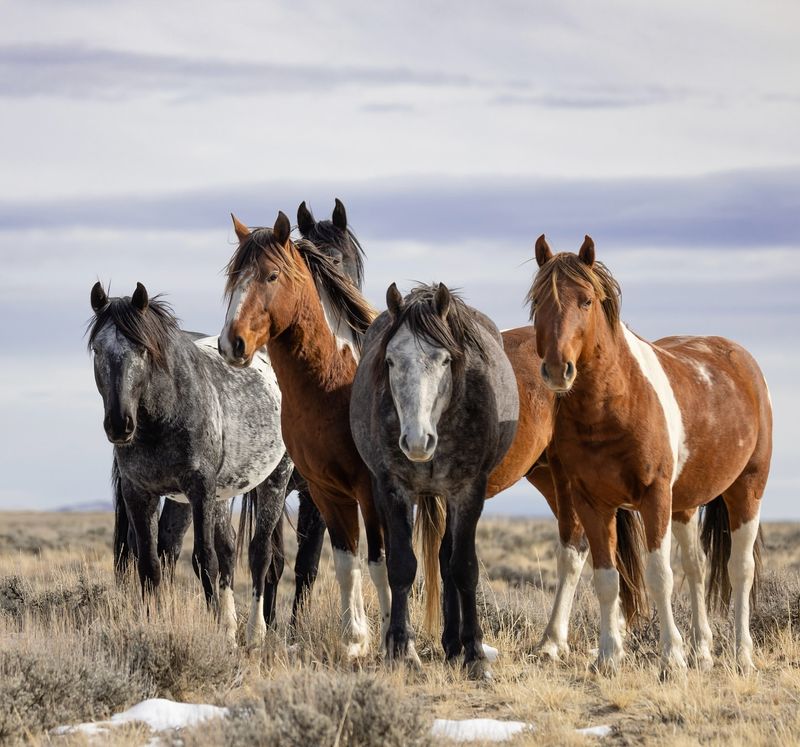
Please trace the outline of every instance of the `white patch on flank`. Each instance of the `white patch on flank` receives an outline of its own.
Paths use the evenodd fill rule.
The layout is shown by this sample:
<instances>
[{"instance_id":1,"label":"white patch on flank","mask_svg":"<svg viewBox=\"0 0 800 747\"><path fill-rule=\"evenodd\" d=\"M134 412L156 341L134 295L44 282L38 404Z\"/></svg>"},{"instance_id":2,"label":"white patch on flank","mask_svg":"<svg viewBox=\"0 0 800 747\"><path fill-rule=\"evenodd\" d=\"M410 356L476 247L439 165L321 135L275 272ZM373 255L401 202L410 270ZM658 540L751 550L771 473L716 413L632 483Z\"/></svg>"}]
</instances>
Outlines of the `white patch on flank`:
<instances>
[{"instance_id":1,"label":"white patch on flank","mask_svg":"<svg viewBox=\"0 0 800 747\"><path fill-rule=\"evenodd\" d=\"M355 339L354 332L342 315L336 311L325 288L319 288L318 291L324 314L327 324L335 336L337 347L340 351L349 346L356 362L360 361Z\"/></svg>"},{"instance_id":2,"label":"white patch on flank","mask_svg":"<svg viewBox=\"0 0 800 747\"><path fill-rule=\"evenodd\" d=\"M380 560L376 562L369 562L368 565L371 579L376 589L380 608L381 620L381 630L380 647L382 651L385 646L386 635L389 628L391 612L391 591L389 583L385 556L382 556Z\"/></svg>"},{"instance_id":3,"label":"white patch on flank","mask_svg":"<svg viewBox=\"0 0 800 747\"><path fill-rule=\"evenodd\" d=\"M348 656L355 658L363 655L367 652L369 644L369 634L368 625L363 603L360 562L357 556L349 552L334 548L333 553L336 578L340 588L342 611L342 622L343 636Z\"/></svg>"},{"instance_id":4,"label":"white patch on flank","mask_svg":"<svg viewBox=\"0 0 800 747\"><path fill-rule=\"evenodd\" d=\"M737 664L744 670L748 671L754 668L752 657L753 644L749 629L750 617L750 596L755 574L755 564L753 549L758 536L759 522L758 514L751 520L743 524L736 530L731 533L731 550L728 566L734 609L734 627Z\"/></svg>"},{"instance_id":5,"label":"white patch on flank","mask_svg":"<svg viewBox=\"0 0 800 747\"><path fill-rule=\"evenodd\" d=\"M694 362L696 368L698 372L699 377L702 382L708 385L712 385L712 378L708 370L702 363L698 362Z\"/></svg>"},{"instance_id":6,"label":"white patch on flank","mask_svg":"<svg viewBox=\"0 0 800 747\"><path fill-rule=\"evenodd\" d=\"M180 703L158 698L144 701L121 713L115 715L105 721L84 723L72 726L59 726L51 731L57 735L80 733L89 736L105 736L110 729L132 723L146 723L152 731L172 730L195 726L211 719L228 717L229 709L211 705Z\"/></svg>"},{"instance_id":7,"label":"white patch on flank","mask_svg":"<svg viewBox=\"0 0 800 747\"><path fill-rule=\"evenodd\" d=\"M554 660L569 652L568 637L568 627L574 595L589 550L579 551L571 545L565 545L559 542L557 550L557 564L558 584L555 598L549 621L537 649Z\"/></svg>"},{"instance_id":8,"label":"white patch on flank","mask_svg":"<svg viewBox=\"0 0 800 747\"><path fill-rule=\"evenodd\" d=\"M625 325L620 324L624 338L643 375L652 386L661 405L665 418L668 436L673 458L673 467L671 484L674 485L688 456L681 411L668 378L652 346L635 335Z\"/></svg>"},{"instance_id":9,"label":"white patch on flank","mask_svg":"<svg viewBox=\"0 0 800 747\"><path fill-rule=\"evenodd\" d=\"M669 525L659 547L648 554L645 572L645 579L648 591L655 602L660 626L660 640L662 669L678 668L682 669L686 667L681 637L674 620L671 599L673 587L673 575L670 563L671 532Z\"/></svg>"}]
</instances>

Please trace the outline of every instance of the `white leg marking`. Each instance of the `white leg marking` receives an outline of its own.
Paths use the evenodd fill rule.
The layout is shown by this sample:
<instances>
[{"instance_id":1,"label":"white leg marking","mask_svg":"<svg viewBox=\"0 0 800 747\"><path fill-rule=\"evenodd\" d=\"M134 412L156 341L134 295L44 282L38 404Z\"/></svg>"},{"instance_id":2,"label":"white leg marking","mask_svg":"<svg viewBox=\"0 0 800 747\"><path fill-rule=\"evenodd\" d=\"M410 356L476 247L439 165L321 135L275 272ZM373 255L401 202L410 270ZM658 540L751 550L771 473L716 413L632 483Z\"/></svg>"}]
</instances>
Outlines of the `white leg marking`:
<instances>
[{"instance_id":1,"label":"white leg marking","mask_svg":"<svg viewBox=\"0 0 800 747\"><path fill-rule=\"evenodd\" d=\"M580 551L571 546L560 543L557 549L557 562L558 584L552 611L541 641L536 648L538 652L554 660L558 660L561 654L569 654L568 631L570 615L575 592L585 560L588 554L588 550Z\"/></svg>"},{"instance_id":2,"label":"white leg marking","mask_svg":"<svg viewBox=\"0 0 800 747\"><path fill-rule=\"evenodd\" d=\"M705 575L706 559L699 541L698 526L700 512L695 512L687 525L677 521L672 521L672 529L681 549L682 564L689 588L692 611L692 639L691 656L696 666L702 670L709 670L713 664L711 652L712 642L712 634L707 618L705 598Z\"/></svg>"},{"instance_id":3,"label":"white leg marking","mask_svg":"<svg viewBox=\"0 0 800 747\"><path fill-rule=\"evenodd\" d=\"M639 365L642 373L652 386L660 403L665 417L666 427L673 458L673 467L671 485L675 483L688 457L688 452L681 412L669 380L652 346L635 335L625 325L620 324L622 331L631 353Z\"/></svg>"},{"instance_id":4,"label":"white leg marking","mask_svg":"<svg viewBox=\"0 0 800 747\"><path fill-rule=\"evenodd\" d=\"M333 552L336 577L340 587L342 610L342 623L343 635L348 657L355 658L365 655L369 647L369 635L368 626L363 604L360 562L358 556L335 548Z\"/></svg>"},{"instance_id":5,"label":"white leg marking","mask_svg":"<svg viewBox=\"0 0 800 747\"><path fill-rule=\"evenodd\" d=\"M219 622L228 642L236 646L237 622L234 595L233 591L230 587L226 587L220 590Z\"/></svg>"},{"instance_id":6,"label":"white leg marking","mask_svg":"<svg viewBox=\"0 0 800 747\"><path fill-rule=\"evenodd\" d=\"M262 645L266 637L266 624L264 617L263 595L254 590L252 596L250 613L246 630L246 642L248 646L258 646Z\"/></svg>"},{"instance_id":7,"label":"white leg marking","mask_svg":"<svg viewBox=\"0 0 800 747\"><path fill-rule=\"evenodd\" d=\"M368 565L371 579L376 589L379 601L381 620L381 627L380 650L384 651L385 647L386 635L389 629L391 610L391 592L388 579L388 575L385 556L382 556L380 560L376 562L369 562Z\"/></svg>"},{"instance_id":8,"label":"white leg marking","mask_svg":"<svg viewBox=\"0 0 800 747\"><path fill-rule=\"evenodd\" d=\"M750 615L750 596L755 574L755 564L753 549L758 535L759 515L743 524L731 534L731 551L728 568L734 606L734 627L737 664L744 674L755 669L752 658L753 644L749 629Z\"/></svg>"},{"instance_id":9,"label":"white leg marking","mask_svg":"<svg viewBox=\"0 0 800 747\"><path fill-rule=\"evenodd\" d=\"M670 563L671 533L669 525L659 547L648 554L645 577L648 590L655 602L660 624L660 640L662 664L662 671L686 668L682 640L674 620L671 599L673 587L673 576Z\"/></svg>"},{"instance_id":10,"label":"white leg marking","mask_svg":"<svg viewBox=\"0 0 800 747\"><path fill-rule=\"evenodd\" d=\"M620 612L619 607L619 572L614 568L602 568L594 570L594 583L600 607L600 636L598 656L595 666L600 672L607 672L614 671L624 656L622 641L619 629Z\"/></svg>"}]
</instances>

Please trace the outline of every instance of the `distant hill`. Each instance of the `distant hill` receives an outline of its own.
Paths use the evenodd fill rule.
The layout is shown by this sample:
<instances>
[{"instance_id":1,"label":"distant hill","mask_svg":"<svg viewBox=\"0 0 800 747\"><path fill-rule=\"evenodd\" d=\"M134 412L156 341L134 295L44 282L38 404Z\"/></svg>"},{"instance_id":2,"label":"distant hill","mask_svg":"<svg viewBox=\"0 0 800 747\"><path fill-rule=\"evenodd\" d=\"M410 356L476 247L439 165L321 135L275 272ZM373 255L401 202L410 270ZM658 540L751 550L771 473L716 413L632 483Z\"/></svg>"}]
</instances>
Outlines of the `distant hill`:
<instances>
[{"instance_id":1,"label":"distant hill","mask_svg":"<svg viewBox=\"0 0 800 747\"><path fill-rule=\"evenodd\" d=\"M77 512L112 512L114 509L112 501L97 500L63 506L53 509L56 512L64 512L68 513Z\"/></svg>"}]
</instances>

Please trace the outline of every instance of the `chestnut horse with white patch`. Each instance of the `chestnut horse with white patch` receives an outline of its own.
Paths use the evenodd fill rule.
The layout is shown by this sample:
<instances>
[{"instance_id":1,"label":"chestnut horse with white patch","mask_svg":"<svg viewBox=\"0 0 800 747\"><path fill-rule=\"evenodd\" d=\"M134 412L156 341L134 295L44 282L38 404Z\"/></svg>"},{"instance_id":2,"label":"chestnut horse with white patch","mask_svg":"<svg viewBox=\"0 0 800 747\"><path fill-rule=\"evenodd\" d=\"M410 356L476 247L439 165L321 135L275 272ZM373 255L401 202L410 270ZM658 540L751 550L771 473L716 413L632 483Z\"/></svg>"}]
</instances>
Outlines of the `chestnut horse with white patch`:
<instances>
[{"instance_id":1,"label":"chestnut horse with white patch","mask_svg":"<svg viewBox=\"0 0 800 747\"><path fill-rule=\"evenodd\" d=\"M348 656L355 657L367 653L370 632L363 604L358 548L359 534L358 512L360 507L366 530L370 574L377 588L384 630L389 624L390 596L380 523L373 504L371 478L353 443L349 422L350 393L364 334L376 313L327 255L306 240L291 241L289 219L280 211L273 228L247 228L234 217L234 227L240 243L228 266L227 293L231 302L220 338L220 352L234 366L247 366L260 348L266 345L282 394L281 414L283 438L291 458L308 483L312 497L328 527L342 600L343 632Z\"/></svg>"},{"instance_id":2,"label":"chestnut horse with white patch","mask_svg":"<svg viewBox=\"0 0 800 747\"><path fill-rule=\"evenodd\" d=\"M603 264L595 261L594 242L587 236L578 254L553 254L543 235L537 240L535 253L539 269L528 295L535 324L543 380L558 397L552 446L568 479L572 503L587 533L594 565L594 582L600 605L600 643L596 669L612 671L624 655L618 624L619 577L614 560L616 539L614 518L619 508L633 508L642 515L648 552L644 579L656 604L660 625L662 671L686 668L681 637L674 622L671 601L673 579L670 564L670 519L681 550L692 602L692 656L698 667L711 666L711 636L704 605L704 555L698 540L697 509L707 505L703 534L710 561L712 592L734 600L736 660L741 671L753 670L752 641L749 630L750 594L758 574L760 541L759 513L769 469L772 446L772 411L766 382L754 358L739 345L721 337L667 337L650 344L633 333L619 319L619 286Z\"/></svg>"}]
</instances>

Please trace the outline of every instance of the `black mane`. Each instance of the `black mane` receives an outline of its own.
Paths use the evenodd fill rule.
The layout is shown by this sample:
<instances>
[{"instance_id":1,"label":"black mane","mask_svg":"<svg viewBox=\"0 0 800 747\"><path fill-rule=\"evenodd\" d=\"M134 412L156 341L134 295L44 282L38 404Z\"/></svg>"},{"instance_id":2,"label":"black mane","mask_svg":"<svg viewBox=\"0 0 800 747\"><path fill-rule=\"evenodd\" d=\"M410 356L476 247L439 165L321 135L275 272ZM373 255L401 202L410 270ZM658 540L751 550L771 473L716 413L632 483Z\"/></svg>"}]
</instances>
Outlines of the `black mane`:
<instances>
[{"instance_id":1,"label":"black mane","mask_svg":"<svg viewBox=\"0 0 800 747\"><path fill-rule=\"evenodd\" d=\"M355 283L360 289L363 285L364 269L364 262L365 254L356 236L348 226L344 231L338 227L331 220L317 221L311 230L302 236L318 246L323 245L330 245L342 253L343 257L352 259L355 263L356 269Z\"/></svg>"},{"instance_id":2,"label":"black mane","mask_svg":"<svg viewBox=\"0 0 800 747\"><path fill-rule=\"evenodd\" d=\"M148 307L143 311L133 305L130 297L117 297L109 299L109 303L89 320L87 330L89 336L88 345L90 349L100 331L109 323L113 324L117 330L135 345L143 348L148 352L156 366L166 367L167 360L166 356L167 348L174 339L179 330L179 324L169 304L158 295L149 300Z\"/></svg>"},{"instance_id":3,"label":"black mane","mask_svg":"<svg viewBox=\"0 0 800 747\"><path fill-rule=\"evenodd\" d=\"M378 342L378 353L375 358L375 376L379 379L383 376L386 351L387 345L403 324L407 324L413 336L427 340L430 344L446 349L451 357L454 378L458 378L465 367L467 349L472 349L484 360L488 360L488 352L480 333L480 326L471 309L456 292L450 291L450 305L446 319L442 319L435 306L435 298L439 284L421 284L411 290L405 298L403 307L383 332Z\"/></svg>"}]
</instances>

